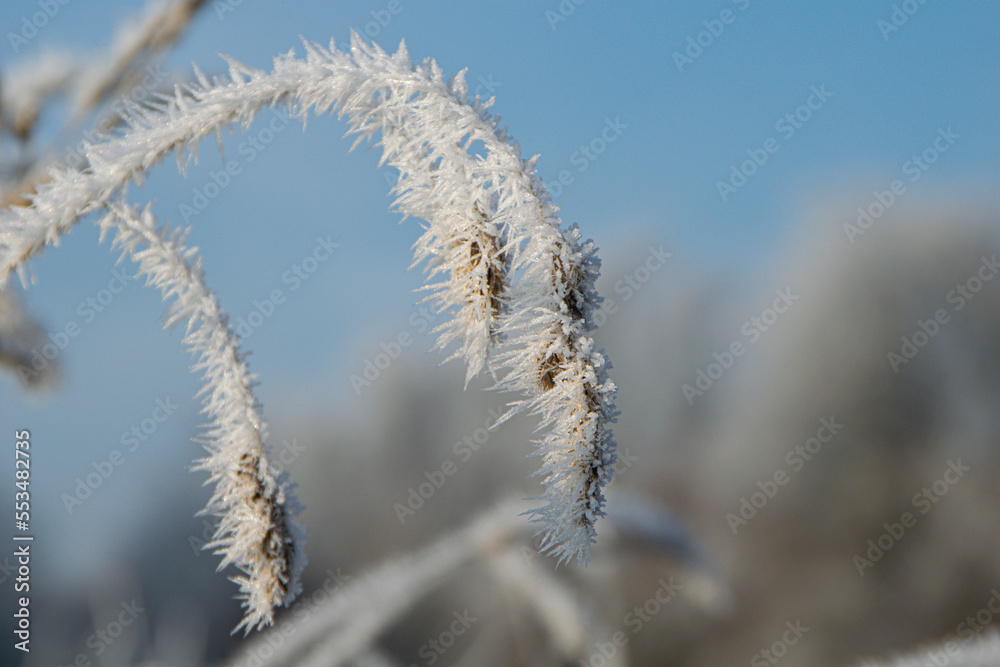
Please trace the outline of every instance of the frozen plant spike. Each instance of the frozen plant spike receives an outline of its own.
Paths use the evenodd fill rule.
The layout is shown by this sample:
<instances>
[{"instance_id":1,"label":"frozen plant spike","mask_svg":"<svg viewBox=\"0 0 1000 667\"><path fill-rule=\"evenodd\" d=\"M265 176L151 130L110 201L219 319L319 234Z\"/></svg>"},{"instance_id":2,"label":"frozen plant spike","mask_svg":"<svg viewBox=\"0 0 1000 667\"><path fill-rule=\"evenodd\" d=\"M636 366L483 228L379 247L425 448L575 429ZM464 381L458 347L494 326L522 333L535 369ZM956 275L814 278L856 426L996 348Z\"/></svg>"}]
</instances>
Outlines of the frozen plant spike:
<instances>
[{"instance_id":1,"label":"frozen plant spike","mask_svg":"<svg viewBox=\"0 0 1000 667\"><path fill-rule=\"evenodd\" d=\"M305 532L293 519L300 509L285 475L277 475L269 462L265 445L266 429L260 407L252 391L254 377L248 371L228 323L228 317L204 282L200 259L185 243L186 230L172 229L166 224L158 228L148 206L142 211L114 202L99 223L103 231L114 230L113 248L119 248L140 266L136 274L146 276L146 284L159 289L165 301L170 300L164 326L184 325L184 343L195 359L194 369L200 370L206 383L202 394L202 411L209 420L200 439L208 453L195 467L208 472L215 489L204 512L220 518L212 541L205 546L222 556L220 569L232 563L243 573L231 579L238 584L246 613L236 630L258 628L273 623L273 608L290 603L301 590L299 575L306 561L302 550Z\"/></svg>"},{"instance_id":2,"label":"frozen plant spike","mask_svg":"<svg viewBox=\"0 0 1000 667\"><path fill-rule=\"evenodd\" d=\"M583 240L576 227L564 227L543 183L536 175L536 158L523 159L519 147L480 100L469 100L463 75L448 80L433 59L414 66L402 45L394 56L352 33L348 51L306 42L306 59L298 59L292 51L275 58L271 73L249 68L227 57L230 75L211 82L197 76L189 95L170 97L122 135L85 148L86 169L53 169L51 182L39 185L30 206L0 209L0 287L48 245L56 243L83 215L112 208L114 220L122 221L126 209L112 202L129 182L141 182L146 172L175 151L181 167L193 158L201 140L237 124L245 128L263 107L285 106L296 117L331 111L348 120L351 135L372 140L383 150L382 163L399 170L393 207L403 215L421 218L428 224L415 246L415 261L428 267L432 300L453 318L438 330L438 347L455 346L452 357L465 360L469 380L485 367L497 381L496 387L517 394L508 415L524 411L539 417L542 437L534 443L544 491L532 517L541 523L544 549L561 560L587 561L604 505L603 489L611 481L616 447L610 428L617 415L607 359L591 338L594 312L600 301L594 288L600 265L593 242ZM264 494L283 506L283 487L267 477L264 458L220 457L211 454L204 466L219 485L258 479ZM258 605L286 599L274 582L290 585L293 580L252 568L240 581L249 604L245 628L270 619ZM243 549L244 524L268 512L250 503L223 510L217 546L227 562L241 563L235 554ZM234 381L202 355L197 366L209 379L208 404L236 412L252 404L217 386ZM195 349L206 343L187 299L176 299L171 315L194 326L185 339ZM209 438L222 442L250 437L257 424L246 420L211 428ZM208 508L214 514L232 499L216 493ZM195 274L200 270L199 259L185 257ZM292 549L282 534L273 547Z\"/></svg>"}]
</instances>

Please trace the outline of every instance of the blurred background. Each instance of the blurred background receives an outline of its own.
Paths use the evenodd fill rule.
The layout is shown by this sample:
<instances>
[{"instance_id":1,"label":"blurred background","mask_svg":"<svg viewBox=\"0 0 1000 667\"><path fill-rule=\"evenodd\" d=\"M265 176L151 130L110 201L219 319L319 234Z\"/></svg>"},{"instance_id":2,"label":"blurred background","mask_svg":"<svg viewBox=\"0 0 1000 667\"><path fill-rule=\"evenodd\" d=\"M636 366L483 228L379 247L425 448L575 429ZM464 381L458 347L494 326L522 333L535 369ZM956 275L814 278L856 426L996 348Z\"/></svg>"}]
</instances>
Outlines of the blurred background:
<instances>
[{"instance_id":1,"label":"blurred background","mask_svg":"<svg viewBox=\"0 0 1000 667\"><path fill-rule=\"evenodd\" d=\"M539 577L566 593L594 630L577 642L559 641L544 588L514 586L501 561L485 557L455 571L382 630L356 664L445 665L847 665L928 642L971 638L990 627L1000 607L1000 8L991 3L845 2L827 6L778 7L752 0L691 5L554 1L522 4L407 1L266 3L258 0L205 1L145 72L167 85L190 76L192 62L211 75L227 71L219 52L262 70L303 38L346 45L351 28L393 51L404 38L413 60L434 57L447 74L467 67L470 92L490 97L526 156L540 154L539 172L570 222L602 248L601 293L606 297L597 343L608 349L621 410L616 432L621 462L589 568L534 558L530 536L513 547L515 582ZM239 170L223 188L206 189L225 165L213 142L181 176L172 160L154 169L129 199L152 204L160 219L190 224L210 283L235 323L241 321L275 453L297 484L310 534L305 598L278 620L294 628L327 590L439 539L508 498L538 494L532 419L521 416L486 433L505 401L480 377L463 392L464 369L431 349L433 327L448 317L419 305L420 270L408 270L417 221L400 222L385 198L396 177L362 147L347 156L346 123L313 119L271 123L270 112L223 141ZM270 664L256 643L229 633L241 617L217 557L201 550L211 527L195 515L209 499L203 475L188 468L202 454L192 439L203 420L179 331L163 332L161 302L87 221L30 265L36 277L11 291L43 329L27 338L29 354L49 342L60 348L27 388L14 367L0 379L0 507L10 516L13 488L13 430L31 429L33 640L29 657L11 648L12 546L0 550L4 636L0 664ZM76 114L73 94L50 96L35 120L25 105L42 74L68 62L106 64L122 22L149 11L143 3L6 1L1 11L2 191L14 197L34 168L71 159L76 144L103 118L117 111L111 99ZM421 506L412 494L449 460L457 467ZM465 611L477 620L441 652L430 646ZM118 449L123 460L95 488L78 489ZM337 244L329 260L304 263L321 244ZM135 621L108 636L125 605ZM386 348L395 352L385 368L366 370ZM16 306L4 302L6 346ZM13 520L0 522L0 536L10 546Z\"/></svg>"}]
</instances>

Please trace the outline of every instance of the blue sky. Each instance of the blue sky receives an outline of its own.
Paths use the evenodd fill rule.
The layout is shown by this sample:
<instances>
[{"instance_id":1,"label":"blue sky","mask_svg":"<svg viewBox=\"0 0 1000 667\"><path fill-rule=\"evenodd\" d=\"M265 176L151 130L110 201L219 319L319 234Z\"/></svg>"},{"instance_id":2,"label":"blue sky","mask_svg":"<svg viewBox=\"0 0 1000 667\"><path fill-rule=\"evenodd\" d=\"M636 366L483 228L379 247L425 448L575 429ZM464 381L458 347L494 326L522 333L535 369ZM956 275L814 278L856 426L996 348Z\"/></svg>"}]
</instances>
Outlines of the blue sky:
<instances>
[{"instance_id":1,"label":"blue sky","mask_svg":"<svg viewBox=\"0 0 1000 667\"><path fill-rule=\"evenodd\" d=\"M211 74L225 70L216 53L226 53L254 67L268 68L273 55L299 47L299 38L346 43L352 25L391 50L404 37L413 58L435 57L447 73L468 67L470 88L486 91L526 155L540 154L539 171L549 184L568 172L558 197L565 222L575 222L610 255L642 252L649 243L666 244L679 260L734 280L764 269L787 246L800 218L821 200L839 201L848 212L901 175L906 162L932 145L940 128L950 128L959 137L909 188L929 195L959 192L996 204L1000 183L1000 38L1000 6L989 2L943 3L842 2L783 5L742 0L705 3L584 2L480 3L407 0L364 3L242 1L223 13L221 3L209 4L166 63L186 72L193 60ZM304 134L299 121L283 127L252 161L240 143L260 135L268 118L226 141L227 158L239 160L240 172L192 222L191 242L202 248L209 282L234 318L248 315L277 288L288 297L247 341L266 413L354 414L374 409L348 383L377 345L406 330L422 275L406 269L418 227L388 211L386 174L375 169L378 153L361 148L349 155L342 122L310 118ZM54 331L76 321L82 328L62 355L64 380L51 395L26 398L9 378L0 384L3 427L32 429L38 434L37 511L53 530L69 534L100 531L98 517L110 517L124 533L150 510L136 488L172 484L163 467L181 471L199 452L187 439L200 420L178 333L164 334L157 323L163 307L155 293L131 284L90 322L79 305L98 296L114 277L115 261L88 221L33 265L39 280L28 292L29 307ZM0 66L49 48L94 51L107 42L119 18L141 6L136 3L69 1L15 57L8 37L0 46ZM135 472L114 479L72 518L58 499L166 397L182 406L133 456ZM133 201L153 200L159 216L183 222L182 209L223 165L213 142L203 146L200 162L181 177L172 161L156 169L144 187L130 190ZM778 149L724 201L717 185L772 139ZM340 247L295 290L282 278L328 237ZM0 10L5 35L40 9L36 1L10 0ZM819 89L829 92L789 134L787 121ZM917 10L891 33L879 27L904 5ZM690 50L691 61L678 68L675 53ZM603 152L589 159L586 146L603 146Z\"/></svg>"}]
</instances>

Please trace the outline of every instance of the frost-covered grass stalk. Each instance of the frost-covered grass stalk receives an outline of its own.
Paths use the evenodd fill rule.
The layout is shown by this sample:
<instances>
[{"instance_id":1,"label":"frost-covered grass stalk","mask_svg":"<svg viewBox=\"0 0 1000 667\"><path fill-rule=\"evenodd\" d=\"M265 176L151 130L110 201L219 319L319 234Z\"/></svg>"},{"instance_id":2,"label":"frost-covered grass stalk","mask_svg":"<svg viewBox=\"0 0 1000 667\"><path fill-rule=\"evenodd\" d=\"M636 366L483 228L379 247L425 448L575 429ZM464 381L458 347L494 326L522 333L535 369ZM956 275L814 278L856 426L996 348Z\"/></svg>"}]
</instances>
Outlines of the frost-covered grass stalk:
<instances>
[{"instance_id":1,"label":"frost-covered grass stalk","mask_svg":"<svg viewBox=\"0 0 1000 667\"><path fill-rule=\"evenodd\" d=\"M300 592L299 575L306 561L302 552L305 533L292 517L300 509L286 478L287 472L276 476L265 451L266 426L252 388L255 379L248 371L222 308L204 282L200 256L185 244L186 231L158 228L148 206L140 212L121 203L112 203L100 221L102 239L109 228L115 231L113 244L140 265L137 274L146 277L147 284L160 290L165 301L172 298L164 322L165 327L185 326L184 343L197 359L193 369L201 372L205 380L203 412L210 418L201 440L210 455L198 463L197 468L208 471L216 488L204 512L219 517L214 539L205 546L224 556L219 569L233 562L245 573L232 579L238 584L247 612L239 627L254 628L270 618L273 606L290 602Z\"/></svg>"},{"instance_id":2,"label":"frost-covered grass stalk","mask_svg":"<svg viewBox=\"0 0 1000 667\"><path fill-rule=\"evenodd\" d=\"M124 135L88 147L86 169L56 169L31 198L31 206L0 210L0 284L16 270L24 281L26 263L90 212L108 211L101 224L117 229L118 241L172 302L168 322L187 322L186 341L206 378L206 410L211 420L204 439L210 455L202 465L217 485L207 510L220 515L219 532L211 546L247 574L239 578L248 612L242 624L246 629L271 622L274 607L294 595L302 555L287 488L267 467L263 423L250 390L251 381L216 300L202 283L199 263L176 234L155 231L149 210L139 214L115 200L130 181L141 182L145 172L173 151L182 171L201 140L239 122L245 127L264 106L284 105L296 116L334 112L347 118L358 142L372 137L383 150L382 162L401 171L393 191L397 210L427 223L415 247L415 262L427 266L430 298L453 313L453 319L440 327L438 346L456 346L452 356L466 360L468 380L487 368L499 388L519 394L507 416L524 411L538 415L543 436L535 443L545 493L531 515L543 524L543 548L561 560L587 560L615 459L615 445L609 426L615 419L615 386L608 378L609 363L591 339L599 262L593 242L583 241L576 227L564 228L531 159L521 158L520 149L489 112L492 100L470 99L463 72L446 80L434 60L415 67L403 44L393 55L353 35L348 53L307 42L304 61L291 52L275 59L272 73L254 70L229 59L229 77L210 80L196 69L196 82L133 115Z\"/></svg>"},{"instance_id":3,"label":"frost-covered grass stalk","mask_svg":"<svg viewBox=\"0 0 1000 667\"><path fill-rule=\"evenodd\" d=\"M194 14L205 4L205 0L152 0L138 18L126 18L118 28L109 48L99 54L90 55L46 50L5 70L0 95L3 129L25 142L19 147L24 151L18 158L17 182L0 184L2 204L27 205L23 195L34 191L40 182L48 180L47 166L54 156L48 154L54 146L37 153L37 123L44 109L61 96L68 100L70 113L62 132L71 131L92 112L112 100L118 99L113 109L97 122L96 129L100 133L119 124L135 101L143 99L160 89L162 74L154 58L158 53L166 50L182 36L189 26Z\"/></svg>"}]
</instances>

